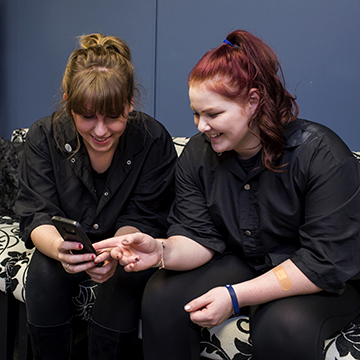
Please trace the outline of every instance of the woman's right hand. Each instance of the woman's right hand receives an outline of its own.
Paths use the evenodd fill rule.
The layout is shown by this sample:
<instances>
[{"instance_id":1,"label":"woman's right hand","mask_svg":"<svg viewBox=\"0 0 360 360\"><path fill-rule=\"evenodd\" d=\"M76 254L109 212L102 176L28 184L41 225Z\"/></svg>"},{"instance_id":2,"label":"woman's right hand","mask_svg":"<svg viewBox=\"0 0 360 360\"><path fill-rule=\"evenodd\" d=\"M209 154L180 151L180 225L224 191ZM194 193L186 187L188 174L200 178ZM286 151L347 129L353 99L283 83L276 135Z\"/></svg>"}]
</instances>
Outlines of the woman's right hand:
<instances>
[{"instance_id":1,"label":"woman's right hand","mask_svg":"<svg viewBox=\"0 0 360 360\"><path fill-rule=\"evenodd\" d=\"M34 229L31 234L31 238L37 249L45 255L56 260L60 261L65 270L69 273L77 273L91 268L97 265L92 261L95 259L95 255L90 253L86 254L72 254L71 250L80 250L83 245L78 242L64 241L64 240L53 225L41 225ZM111 257L109 256L103 260L105 260Z\"/></svg>"},{"instance_id":2,"label":"woman's right hand","mask_svg":"<svg viewBox=\"0 0 360 360\"><path fill-rule=\"evenodd\" d=\"M58 260L60 261L66 272L71 273L77 273L88 270L88 269L92 268L96 265L93 260L95 259L96 255L92 253L80 254L73 254L71 250L80 250L84 247L82 244L77 242L67 241L62 240L58 245L57 249L58 251Z\"/></svg>"},{"instance_id":3,"label":"woman's right hand","mask_svg":"<svg viewBox=\"0 0 360 360\"><path fill-rule=\"evenodd\" d=\"M105 253L110 252L111 257L119 261L120 265L124 266L125 271L134 272L145 270L149 268L154 267L158 264L162 254L163 249L160 241L146 234L138 232L137 233L129 234L121 236L117 236L112 238L95 243L94 247L96 251L102 253L95 258L95 263L103 261L103 257Z\"/></svg>"}]
</instances>

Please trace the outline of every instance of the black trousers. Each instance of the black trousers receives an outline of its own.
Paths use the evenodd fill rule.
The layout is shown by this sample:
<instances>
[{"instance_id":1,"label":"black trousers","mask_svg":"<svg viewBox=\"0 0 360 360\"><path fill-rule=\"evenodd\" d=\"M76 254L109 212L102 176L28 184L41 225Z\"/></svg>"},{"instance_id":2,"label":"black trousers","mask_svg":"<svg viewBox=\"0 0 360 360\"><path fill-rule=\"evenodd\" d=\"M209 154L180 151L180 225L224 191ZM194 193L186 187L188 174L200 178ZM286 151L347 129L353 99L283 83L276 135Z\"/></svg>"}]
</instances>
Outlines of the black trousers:
<instances>
[{"instance_id":1,"label":"black trousers","mask_svg":"<svg viewBox=\"0 0 360 360\"><path fill-rule=\"evenodd\" d=\"M213 287L237 283L254 278L256 274L244 261L237 257L229 254L210 262L199 268L185 272L180 272L161 270L154 275L147 284L143 299L142 317L143 321L143 347L145 360L198 360L200 352L199 337L200 328L191 321L189 315L183 308L186 303L208 291ZM360 312L360 291L349 283L341 296L323 292L311 295L297 296L278 300L259 306L251 308L250 330L253 347L253 360L267 360L271 359L284 360L317 360L323 358L322 353L325 340L357 317Z\"/></svg>"},{"instance_id":2,"label":"black trousers","mask_svg":"<svg viewBox=\"0 0 360 360\"><path fill-rule=\"evenodd\" d=\"M72 335L71 324L74 313L72 297L79 294L78 282L88 278L87 273L69 274L63 269L61 263L46 256L36 250L34 254L29 267L26 285L26 301L29 330L34 354L36 359L69 359L72 347ZM129 354L133 354L133 346L138 334L138 325L141 308L141 301L144 288L150 276L154 273L153 269L139 273L126 273L121 266L118 266L114 276L106 282L98 286L96 301L94 305L89 327L89 359L133 359Z\"/></svg>"}]
</instances>

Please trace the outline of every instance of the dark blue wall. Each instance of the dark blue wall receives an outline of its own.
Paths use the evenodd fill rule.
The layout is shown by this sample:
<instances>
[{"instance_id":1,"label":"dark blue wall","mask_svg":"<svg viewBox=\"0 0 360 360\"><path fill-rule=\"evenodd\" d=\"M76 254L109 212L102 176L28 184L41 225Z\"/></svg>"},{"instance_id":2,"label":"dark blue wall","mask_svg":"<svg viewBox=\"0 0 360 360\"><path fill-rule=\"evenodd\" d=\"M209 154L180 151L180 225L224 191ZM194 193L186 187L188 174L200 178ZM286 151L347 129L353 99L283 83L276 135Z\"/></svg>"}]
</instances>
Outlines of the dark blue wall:
<instances>
[{"instance_id":1,"label":"dark blue wall","mask_svg":"<svg viewBox=\"0 0 360 360\"><path fill-rule=\"evenodd\" d=\"M0 103L1 109L0 136L9 137L13 128L28 126L37 119L52 112L59 94L58 90L67 59L76 44L75 37L81 34L95 32L118 35L127 41L132 50L139 81L144 85L147 93L143 103L146 111L165 124L172 135L189 136L196 132L189 106L186 81L189 71L208 49L218 46L230 31L240 28L248 30L259 36L275 49L281 60L289 91L297 94L301 116L324 124L337 132L352 149L360 150L360 116L358 111L360 74L360 0L303 0L299 1L277 0L131 0L0 0L1 55L0 60Z\"/></svg>"},{"instance_id":2,"label":"dark blue wall","mask_svg":"<svg viewBox=\"0 0 360 360\"><path fill-rule=\"evenodd\" d=\"M154 78L156 1L150 0L139 1L129 0L50 0L1 0L0 7L0 20L1 40L0 47L1 51L0 64L0 105L2 109L0 123L0 136L9 137L13 128L20 127L28 127L39 118L51 113L55 108L60 95L59 90L63 74L69 55L75 48L77 44L77 36L88 33L99 32L109 35L116 35L122 37L131 47L134 65L138 74L138 81L142 84L146 91L143 101L145 110L150 113L154 112L154 100L153 95Z\"/></svg>"}]
</instances>

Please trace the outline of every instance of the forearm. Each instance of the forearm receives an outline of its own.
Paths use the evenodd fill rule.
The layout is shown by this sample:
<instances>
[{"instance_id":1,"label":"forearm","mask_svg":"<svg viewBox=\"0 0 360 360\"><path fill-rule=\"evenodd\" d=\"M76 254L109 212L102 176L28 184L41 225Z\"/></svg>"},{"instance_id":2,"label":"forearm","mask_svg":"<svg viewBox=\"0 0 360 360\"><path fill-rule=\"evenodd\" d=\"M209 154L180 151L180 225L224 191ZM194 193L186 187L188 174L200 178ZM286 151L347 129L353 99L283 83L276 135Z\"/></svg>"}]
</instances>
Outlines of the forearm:
<instances>
[{"instance_id":1,"label":"forearm","mask_svg":"<svg viewBox=\"0 0 360 360\"><path fill-rule=\"evenodd\" d=\"M199 244L188 238L181 236L174 236L167 239L154 238L149 235L136 231L120 236L116 236L112 238L95 243L94 248L100 253L95 261L100 262L105 260L105 255L100 252L111 251L111 257L119 261L126 271L140 271L159 266L163 264L166 269L181 271L190 270L200 266L206 263L213 257L214 251L207 248Z\"/></svg>"},{"instance_id":2,"label":"forearm","mask_svg":"<svg viewBox=\"0 0 360 360\"><path fill-rule=\"evenodd\" d=\"M275 274L272 270L256 278L239 284L233 285L235 291L239 302L240 307L265 303L277 299L298 295L302 295L315 293L321 291L321 289L309 280L290 259L281 264L282 265L292 286L289 290L284 290Z\"/></svg>"},{"instance_id":3,"label":"forearm","mask_svg":"<svg viewBox=\"0 0 360 360\"><path fill-rule=\"evenodd\" d=\"M124 226L120 228L116 231L116 232L114 236L118 236L130 234L140 232L138 229L132 226Z\"/></svg>"},{"instance_id":4,"label":"forearm","mask_svg":"<svg viewBox=\"0 0 360 360\"><path fill-rule=\"evenodd\" d=\"M163 253L163 257L165 268L170 270L183 271L190 270L198 267L210 261L214 254L214 251L205 247L202 245L186 237L182 236L174 236L164 240L158 239L156 240L163 241L164 245Z\"/></svg>"},{"instance_id":5,"label":"forearm","mask_svg":"<svg viewBox=\"0 0 360 360\"><path fill-rule=\"evenodd\" d=\"M42 225L35 228L31 233L31 239L36 248L41 252L49 257L54 259L59 260L58 255L58 250L60 245L63 240L61 236L53 225Z\"/></svg>"}]
</instances>

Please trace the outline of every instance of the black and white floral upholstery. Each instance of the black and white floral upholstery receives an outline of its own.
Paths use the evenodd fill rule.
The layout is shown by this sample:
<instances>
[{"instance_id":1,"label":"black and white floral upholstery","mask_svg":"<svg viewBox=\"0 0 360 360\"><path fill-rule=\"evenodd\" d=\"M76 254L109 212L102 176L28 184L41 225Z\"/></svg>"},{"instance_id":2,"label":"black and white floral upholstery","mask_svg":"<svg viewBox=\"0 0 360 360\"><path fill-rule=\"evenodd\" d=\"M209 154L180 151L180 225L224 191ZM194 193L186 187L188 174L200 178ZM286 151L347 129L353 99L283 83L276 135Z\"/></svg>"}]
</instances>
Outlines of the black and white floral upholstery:
<instances>
[{"instance_id":1,"label":"black and white floral upholstery","mask_svg":"<svg viewBox=\"0 0 360 360\"><path fill-rule=\"evenodd\" d=\"M19 225L16 214L10 212L0 218L0 290L6 293L11 293L18 301L25 302L25 285L28 267L35 249L26 249L19 236ZM85 320L88 320L95 297L96 284L89 279L79 285L79 294L73 298L76 315ZM26 139L27 129L14 129L11 140L12 143L24 143ZM20 160L8 150L6 160L10 163ZM12 164L12 168L17 169L17 164ZM13 176L12 172L7 168L6 174L10 173Z\"/></svg>"},{"instance_id":2,"label":"black and white floral upholstery","mask_svg":"<svg viewBox=\"0 0 360 360\"><path fill-rule=\"evenodd\" d=\"M26 249L19 237L19 224L16 218L6 215L0 217L0 291L10 296L14 296L20 302L26 302L24 287L28 267L34 250ZM229 319L219 326L210 329L202 328L201 344L201 358L223 360L250 360L252 349L249 327L249 319L246 315ZM325 342L324 350L326 360L360 360L360 320L350 324ZM88 320L96 297L96 284L89 280L79 285L78 293L73 299L76 315L82 319ZM186 137L174 137L173 140L179 156L188 140ZM26 129L14 130L12 141L17 142L25 141ZM360 160L360 152L353 154ZM2 323L0 318L0 326L7 326ZM13 320L17 321L18 317Z\"/></svg>"}]
</instances>

